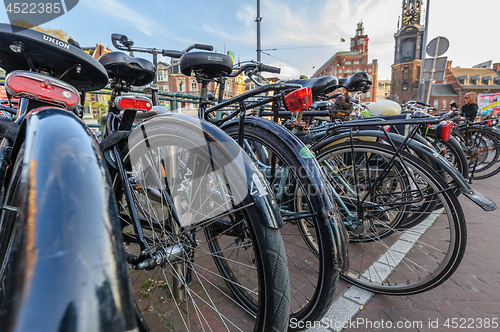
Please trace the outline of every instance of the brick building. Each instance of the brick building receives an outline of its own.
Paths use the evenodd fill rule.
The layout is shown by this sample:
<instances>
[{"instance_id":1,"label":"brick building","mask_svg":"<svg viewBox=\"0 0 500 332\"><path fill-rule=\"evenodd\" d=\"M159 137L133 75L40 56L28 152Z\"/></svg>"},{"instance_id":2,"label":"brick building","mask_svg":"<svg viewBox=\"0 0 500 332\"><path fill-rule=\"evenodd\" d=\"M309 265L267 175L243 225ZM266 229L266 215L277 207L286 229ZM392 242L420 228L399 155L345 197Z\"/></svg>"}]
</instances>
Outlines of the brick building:
<instances>
[{"instance_id":1,"label":"brick building","mask_svg":"<svg viewBox=\"0 0 500 332\"><path fill-rule=\"evenodd\" d=\"M372 76L373 81L372 88L367 93L360 95L362 102L372 102L376 100L377 88L377 80L378 64L376 58L370 63L368 63L368 35L364 34L363 22L359 22L357 26L355 37L351 38L349 52L338 52L336 53L316 71L312 77L329 76L335 76L339 78L347 78L358 72L364 72Z\"/></svg>"},{"instance_id":2,"label":"brick building","mask_svg":"<svg viewBox=\"0 0 500 332\"><path fill-rule=\"evenodd\" d=\"M468 92L474 92L479 95L484 94L500 93L500 63L493 63L491 67L487 66L468 68L452 67L452 61L448 61L447 64L443 81L437 81L432 87L430 98L430 104L436 108L438 113L449 111L451 102L455 102L460 107L465 104L464 95ZM429 92L425 91L426 95Z\"/></svg>"}]
</instances>

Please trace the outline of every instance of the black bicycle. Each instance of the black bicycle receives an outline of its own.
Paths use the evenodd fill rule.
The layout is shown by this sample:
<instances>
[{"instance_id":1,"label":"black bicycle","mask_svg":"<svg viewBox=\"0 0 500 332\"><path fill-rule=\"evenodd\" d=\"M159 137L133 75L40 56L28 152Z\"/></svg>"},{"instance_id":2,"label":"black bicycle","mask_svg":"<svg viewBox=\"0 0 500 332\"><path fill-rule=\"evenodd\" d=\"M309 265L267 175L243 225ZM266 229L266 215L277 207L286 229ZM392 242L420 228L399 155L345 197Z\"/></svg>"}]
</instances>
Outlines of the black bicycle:
<instances>
[{"instance_id":1,"label":"black bicycle","mask_svg":"<svg viewBox=\"0 0 500 332\"><path fill-rule=\"evenodd\" d=\"M276 105L281 104L283 98L290 93L289 99L296 95L297 85L278 85L252 91L226 101L222 100L225 79L237 75L246 69L251 70L251 64L233 73L233 64L230 56L207 52L180 52L132 47L123 42L129 38L114 34L115 47L124 50L139 52L154 52L175 57L181 54L179 65L181 72L188 76L193 73L201 86L200 95L199 118L209 121L220 127L240 144L244 150L255 162L260 174L264 177L276 200L285 224L281 231L284 242L291 279L290 283L291 317L303 321L314 321L322 318L333 301L338 279L338 271L345 269L345 252L346 234L336 215L335 206L329 198L320 169L314 158L306 157L308 149L284 128L271 121L245 116L247 105L258 94L274 90ZM208 96L208 84L215 81L220 85L218 104L210 108L213 99ZM262 65L258 68L274 72L280 69ZM241 105L236 111L228 107L232 105Z\"/></svg>"}]
</instances>

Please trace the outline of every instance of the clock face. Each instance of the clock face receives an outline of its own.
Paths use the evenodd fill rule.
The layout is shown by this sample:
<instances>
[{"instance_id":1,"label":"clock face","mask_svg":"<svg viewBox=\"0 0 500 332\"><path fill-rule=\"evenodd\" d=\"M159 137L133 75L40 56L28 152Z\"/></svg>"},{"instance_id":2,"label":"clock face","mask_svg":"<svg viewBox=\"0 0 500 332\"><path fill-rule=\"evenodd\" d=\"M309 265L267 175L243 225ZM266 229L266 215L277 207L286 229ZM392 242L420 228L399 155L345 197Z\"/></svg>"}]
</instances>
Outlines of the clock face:
<instances>
[{"instance_id":1,"label":"clock face","mask_svg":"<svg viewBox=\"0 0 500 332\"><path fill-rule=\"evenodd\" d=\"M410 25L416 23L418 19L418 12L415 11L415 10L406 11L403 17L403 23L407 25Z\"/></svg>"}]
</instances>

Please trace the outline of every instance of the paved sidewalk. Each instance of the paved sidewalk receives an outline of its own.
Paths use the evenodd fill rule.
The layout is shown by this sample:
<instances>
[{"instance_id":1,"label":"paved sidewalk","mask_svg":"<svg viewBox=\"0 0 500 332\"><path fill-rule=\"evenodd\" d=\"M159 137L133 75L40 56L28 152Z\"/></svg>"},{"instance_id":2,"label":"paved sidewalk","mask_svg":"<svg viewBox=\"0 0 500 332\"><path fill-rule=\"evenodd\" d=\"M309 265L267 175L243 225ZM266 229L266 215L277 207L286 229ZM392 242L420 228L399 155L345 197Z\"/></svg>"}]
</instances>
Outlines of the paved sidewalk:
<instances>
[{"instance_id":1,"label":"paved sidewalk","mask_svg":"<svg viewBox=\"0 0 500 332\"><path fill-rule=\"evenodd\" d=\"M451 278L436 288L421 294L397 297L397 296L376 295L342 282L339 286L337 299L322 322L321 327L308 329L308 331L340 331L340 321L350 321L352 325L342 331L453 331L457 330L478 331L500 331L500 209L492 212L486 212L465 197L459 197L466 217L468 240L465 255L460 266ZM489 179L477 181L472 185L474 189L496 202L500 207L500 174Z\"/></svg>"}]
</instances>

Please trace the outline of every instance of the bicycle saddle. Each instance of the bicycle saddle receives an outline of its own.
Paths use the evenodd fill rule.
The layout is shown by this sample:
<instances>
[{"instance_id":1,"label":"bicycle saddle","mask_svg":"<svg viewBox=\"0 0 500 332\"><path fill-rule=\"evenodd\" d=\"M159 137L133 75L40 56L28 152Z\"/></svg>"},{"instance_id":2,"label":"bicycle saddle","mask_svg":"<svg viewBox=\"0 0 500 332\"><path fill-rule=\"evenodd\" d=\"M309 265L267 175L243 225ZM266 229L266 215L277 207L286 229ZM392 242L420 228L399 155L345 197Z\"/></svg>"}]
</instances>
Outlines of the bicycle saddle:
<instances>
[{"instance_id":1,"label":"bicycle saddle","mask_svg":"<svg viewBox=\"0 0 500 332\"><path fill-rule=\"evenodd\" d=\"M303 87L310 87L312 91L313 97L316 97L323 94L324 95L328 94L340 87L338 78L334 76L322 76L322 77L307 79L303 79L289 80L285 83L290 83L299 84Z\"/></svg>"},{"instance_id":2,"label":"bicycle saddle","mask_svg":"<svg viewBox=\"0 0 500 332\"><path fill-rule=\"evenodd\" d=\"M40 32L6 24L0 24L0 66L8 73L14 70L33 70L47 73L54 77L62 80L68 83L80 91L88 91L100 89L108 83L108 77L105 70L99 62L80 49L65 42ZM30 68L30 60L34 68Z\"/></svg>"},{"instance_id":3,"label":"bicycle saddle","mask_svg":"<svg viewBox=\"0 0 500 332\"><path fill-rule=\"evenodd\" d=\"M140 58L132 57L123 52L111 52L102 55L98 60L105 68L110 78L123 81L129 85L138 86L143 86L153 81L156 73L156 67L148 60Z\"/></svg>"},{"instance_id":4,"label":"bicycle saddle","mask_svg":"<svg viewBox=\"0 0 500 332\"><path fill-rule=\"evenodd\" d=\"M363 72L359 72L354 74L350 77L344 82L343 83L344 88L349 92L360 91L364 93L366 93L371 87L373 81L371 76Z\"/></svg>"},{"instance_id":5,"label":"bicycle saddle","mask_svg":"<svg viewBox=\"0 0 500 332\"><path fill-rule=\"evenodd\" d=\"M233 70L233 59L227 55L209 52L190 52L182 55L180 62L180 69L183 74L187 76L190 76L192 72L199 72L206 78L211 79L223 76L228 76Z\"/></svg>"}]
</instances>

